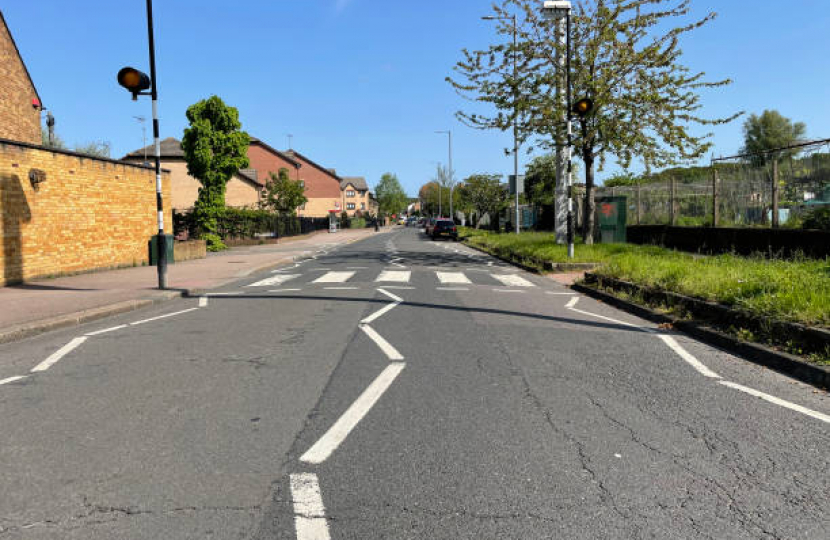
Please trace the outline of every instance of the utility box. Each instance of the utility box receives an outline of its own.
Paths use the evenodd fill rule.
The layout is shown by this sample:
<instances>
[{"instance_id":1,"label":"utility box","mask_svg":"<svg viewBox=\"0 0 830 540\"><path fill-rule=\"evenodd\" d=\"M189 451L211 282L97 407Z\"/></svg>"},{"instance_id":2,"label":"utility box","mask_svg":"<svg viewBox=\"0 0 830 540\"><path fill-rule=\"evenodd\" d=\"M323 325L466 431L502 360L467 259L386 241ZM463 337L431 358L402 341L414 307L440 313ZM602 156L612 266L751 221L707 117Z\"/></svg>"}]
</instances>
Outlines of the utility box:
<instances>
[{"instance_id":1,"label":"utility box","mask_svg":"<svg viewBox=\"0 0 830 540\"><path fill-rule=\"evenodd\" d=\"M158 241L159 235L153 235L149 243L150 265L155 267L158 263ZM167 257L167 263L170 264L174 263L174 236L170 233L165 235L166 240L165 244Z\"/></svg>"},{"instance_id":2,"label":"utility box","mask_svg":"<svg viewBox=\"0 0 830 540\"><path fill-rule=\"evenodd\" d=\"M596 202L596 206L599 228L599 241L602 243L626 243L627 207L626 197L620 196L598 198Z\"/></svg>"}]
</instances>

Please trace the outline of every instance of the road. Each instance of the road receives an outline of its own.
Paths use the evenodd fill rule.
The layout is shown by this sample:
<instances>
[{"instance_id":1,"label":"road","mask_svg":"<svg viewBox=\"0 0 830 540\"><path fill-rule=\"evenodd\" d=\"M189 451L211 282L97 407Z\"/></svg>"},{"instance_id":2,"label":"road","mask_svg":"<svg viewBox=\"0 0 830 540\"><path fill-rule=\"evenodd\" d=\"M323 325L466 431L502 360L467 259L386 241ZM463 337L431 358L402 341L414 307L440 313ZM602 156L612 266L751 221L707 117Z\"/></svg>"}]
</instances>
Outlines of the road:
<instances>
[{"instance_id":1,"label":"road","mask_svg":"<svg viewBox=\"0 0 830 540\"><path fill-rule=\"evenodd\" d=\"M453 242L431 242L414 229L397 229L333 250L326 247L294 265L252 276L203 298L175 300L153 308L0 346L0 539L405 539L830 538L830 400L828 394L576 294L551 280L519 270Z\"/></svg>"}]
</instances>

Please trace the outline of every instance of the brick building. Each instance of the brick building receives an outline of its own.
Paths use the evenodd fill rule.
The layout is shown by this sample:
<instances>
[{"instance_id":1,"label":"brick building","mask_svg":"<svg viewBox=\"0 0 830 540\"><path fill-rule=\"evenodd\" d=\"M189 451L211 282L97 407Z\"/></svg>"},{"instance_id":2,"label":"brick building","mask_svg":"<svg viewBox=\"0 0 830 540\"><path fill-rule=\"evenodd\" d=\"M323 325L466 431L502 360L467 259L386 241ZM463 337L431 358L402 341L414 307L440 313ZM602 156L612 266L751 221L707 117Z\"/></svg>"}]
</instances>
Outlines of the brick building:
<instances>
[{"instance_id":1,"label":"brick building","mask_svg":"<svg viewBox=\"0 0 830 540\"><path fill-rule=\"evenodd\" d=\"M250 163L249 167L257 171L258 180L263 187L267 184L271 173L278 175L280 169L288 169L290 178L294 180L300 180L300 171L302 164L285 153L277 150L258 138L250 137L250 143L247 154Z\"/></svg>"},{"instance_id":2,"label":"brick building","mask_svg":"<svg viewBox=\"0 0 830 540\"><path fill-rule=\"evenodd\" d=\"M349 216L354 216L358 211L362 214L376 214L376 209L373 204L374 200L364 177L343 177L341 183L342 207L347 212Z\"/></svg>"},{"instance_id":3,"label":"brick building","mask_svg":"<svg viewBox=\"0 0 830 540\"><path fill-rule=\"evenodd\" d=\"M305 187L305 192L308 202L298 210L298 215L306 217L327 217L332 209L339 213L342 209L342 197L340 188L342 179L333 170L323 167L296 151L290 150L285 153L301 164L302 168L299 172L299 177Z\"/></svg>"},{"instance_id":4,"label":"brick building","mask_svg":"<svg viewBox=\"0 0 830 540\"><path fill-rule=\"evenodd\" d=\"M32 79L22 58L1 11L0 12L0 138L40 145L42 141L41 136L40 112L42 104Z\"/></svg>"}]
</instances>

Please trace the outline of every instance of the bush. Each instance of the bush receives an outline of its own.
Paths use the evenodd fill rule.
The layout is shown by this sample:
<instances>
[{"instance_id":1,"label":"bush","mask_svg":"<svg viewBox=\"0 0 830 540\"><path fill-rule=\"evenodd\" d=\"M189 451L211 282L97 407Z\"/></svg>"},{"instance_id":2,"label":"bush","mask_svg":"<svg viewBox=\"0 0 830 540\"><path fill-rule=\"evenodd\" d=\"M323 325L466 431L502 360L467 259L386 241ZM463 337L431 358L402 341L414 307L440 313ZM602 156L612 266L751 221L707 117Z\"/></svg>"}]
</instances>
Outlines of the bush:
<instances>
[{"instance_id":1,"label":"bush","mask_svg":"<svg viewBox=\"0 0 830 540\"><path fill-rule=\"evenodd\" d=\"M826 231L830 232L830 206L824 206L815 209L805 216L802 226L803 229L813 229Z\"/></svg>"}]
</instances>

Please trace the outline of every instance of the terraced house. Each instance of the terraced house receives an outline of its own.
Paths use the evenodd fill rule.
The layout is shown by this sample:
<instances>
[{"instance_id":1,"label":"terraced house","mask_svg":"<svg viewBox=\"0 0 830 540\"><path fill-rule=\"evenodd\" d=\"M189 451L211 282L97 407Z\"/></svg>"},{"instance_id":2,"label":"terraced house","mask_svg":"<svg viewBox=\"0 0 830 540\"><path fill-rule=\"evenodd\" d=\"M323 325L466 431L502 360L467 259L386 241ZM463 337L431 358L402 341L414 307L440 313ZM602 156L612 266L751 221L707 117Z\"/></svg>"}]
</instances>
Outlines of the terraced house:
<instances>
[{"instance_id":1,"label":"terraced house","mask_svg":"<svg viewBox=\"0 0 830 540\"><path fill-rule=\"evenodd\" d=\"M342 207L350 216L354 216L358 212L365 214L376 214L376 206L374 198L367 185L365 178L361 177L343 177L341 181Z\"/></svg>"}]
</instances>

